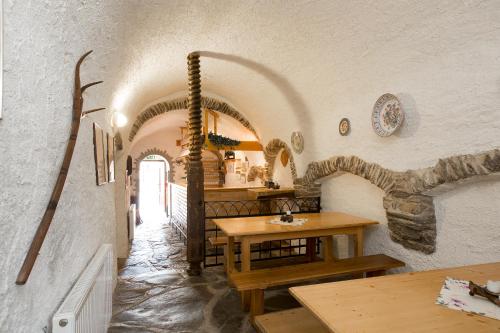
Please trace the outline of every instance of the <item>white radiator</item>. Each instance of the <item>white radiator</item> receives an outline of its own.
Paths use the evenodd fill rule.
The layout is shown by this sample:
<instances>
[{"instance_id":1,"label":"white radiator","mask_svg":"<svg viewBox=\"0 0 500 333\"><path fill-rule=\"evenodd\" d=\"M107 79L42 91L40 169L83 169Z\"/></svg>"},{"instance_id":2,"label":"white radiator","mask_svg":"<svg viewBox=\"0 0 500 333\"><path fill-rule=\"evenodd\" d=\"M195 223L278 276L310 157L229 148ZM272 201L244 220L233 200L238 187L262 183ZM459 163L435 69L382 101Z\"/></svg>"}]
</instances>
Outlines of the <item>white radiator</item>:
<instances>
[{"instance_id":1,"label":"white radiator","mask_svg":"<svg viewBox=\"0 0 500 333\"><path fill-rule=\"evenodd\" d=\"M53 333L106 333L110 320L112 311L113 263L113 253L111 244L103 244L96 253L75 284L66 298L53 317L52 322Z\"/></svg>"}]
</instances>

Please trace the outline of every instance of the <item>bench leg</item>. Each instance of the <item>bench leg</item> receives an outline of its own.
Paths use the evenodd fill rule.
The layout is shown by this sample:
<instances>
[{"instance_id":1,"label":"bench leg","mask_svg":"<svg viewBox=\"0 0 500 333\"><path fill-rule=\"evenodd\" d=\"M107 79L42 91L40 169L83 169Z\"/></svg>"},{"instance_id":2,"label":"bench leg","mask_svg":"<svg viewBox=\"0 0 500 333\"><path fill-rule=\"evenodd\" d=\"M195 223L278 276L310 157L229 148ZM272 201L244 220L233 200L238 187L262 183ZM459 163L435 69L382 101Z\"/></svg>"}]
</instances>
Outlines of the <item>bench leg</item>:
<instances>
[{"instance_id":1,"label":"bench leg","mask_svg":"<svg viewBox=\"0 0 500 333\"><path fill-rule=\"evenodd\" d=\"M224 271L227 275L228 272L227 271L228 264L227 260L228 262L227 253L227 245L224 245L223 248L223 267Z\"/></svg>"},{"instance_id":2,"label":"bench leg","mask_svg":"<svg viewBox=\"0 0 500 333\"><path fill-rule=\"evenodd\" d=\"M251 291L242 291L240 292L241 304L242 310L247 312L251 310Z\"/></svg>"},{"instance_id":3,"label":"bench leg","mask_svg":"<svg viewBox=\"0 0 500 333\"><path fill-rule=\"evenodd\" d=\"M234 237L228 237L227 247L226 245L225 248L225 255L224 255L226 259L226 270L227 274L230 274L235 270L234 265L235 258L234 249Z\"/></svg>"},{"instance_id":4,"label":"bench leg","mask_svg":"<svg viewBox=\"0 0 500 333\"><path fill-rule=\"evenodd\" d=\"M260 315L264 313L264 290L262 289L256 289L251 291L251 303L250 312L252 323L254 318L254 317Z\"/></svg>"}]
</instances>

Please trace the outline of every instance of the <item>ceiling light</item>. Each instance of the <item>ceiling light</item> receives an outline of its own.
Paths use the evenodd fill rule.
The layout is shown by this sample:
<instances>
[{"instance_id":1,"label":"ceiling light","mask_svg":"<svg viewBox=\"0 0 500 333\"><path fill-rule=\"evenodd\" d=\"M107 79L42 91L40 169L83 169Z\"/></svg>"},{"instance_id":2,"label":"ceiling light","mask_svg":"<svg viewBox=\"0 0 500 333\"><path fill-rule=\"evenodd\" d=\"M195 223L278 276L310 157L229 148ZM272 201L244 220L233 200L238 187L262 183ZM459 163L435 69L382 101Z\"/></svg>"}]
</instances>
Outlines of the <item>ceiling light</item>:
<instances>
[{"instance_id":1,"label":"ceiling light","mask_svg":"<svg viewBox=\"0 0 500 333\"><path fill-rule=\"evenodd\" d=\"M116 111L113 115L113 125L119 128L123 127L128 123L128 119L124 114L117 112Z\"/></svg>"}]
</instances>

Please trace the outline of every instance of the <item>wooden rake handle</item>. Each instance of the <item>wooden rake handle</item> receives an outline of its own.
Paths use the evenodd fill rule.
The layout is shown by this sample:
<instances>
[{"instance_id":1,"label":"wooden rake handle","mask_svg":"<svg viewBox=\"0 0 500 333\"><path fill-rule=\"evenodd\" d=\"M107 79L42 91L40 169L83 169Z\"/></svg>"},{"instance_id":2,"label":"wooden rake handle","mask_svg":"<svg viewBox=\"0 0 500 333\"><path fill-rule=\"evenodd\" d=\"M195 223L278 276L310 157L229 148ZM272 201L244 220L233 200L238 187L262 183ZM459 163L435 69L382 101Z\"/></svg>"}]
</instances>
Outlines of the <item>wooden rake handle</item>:
<instances>
[{"instance_id":1,"label":"wooden rake handle","mask_svg":"<svg viewBox=\"0 0 500 333\"><path fill-rule=\"evenodd\" d=\"M70 136L61 168L51 196L47 207L33 239L30 247L27 253L23 264L19 272L16 280L16 284L21 285L25 284L29 277L47 233L51 223L57 207L65 182L70 165L74 150L79 130L81 118L85 112L82 112L83 102L82 93L91 86L101 83L102 81L93 82L82 87L80 80L80 67L84 60L92 51L89 51L80 57L76 65L75 72L75 76L73 102L73 112Z\"/></svg>"}]
</instances>

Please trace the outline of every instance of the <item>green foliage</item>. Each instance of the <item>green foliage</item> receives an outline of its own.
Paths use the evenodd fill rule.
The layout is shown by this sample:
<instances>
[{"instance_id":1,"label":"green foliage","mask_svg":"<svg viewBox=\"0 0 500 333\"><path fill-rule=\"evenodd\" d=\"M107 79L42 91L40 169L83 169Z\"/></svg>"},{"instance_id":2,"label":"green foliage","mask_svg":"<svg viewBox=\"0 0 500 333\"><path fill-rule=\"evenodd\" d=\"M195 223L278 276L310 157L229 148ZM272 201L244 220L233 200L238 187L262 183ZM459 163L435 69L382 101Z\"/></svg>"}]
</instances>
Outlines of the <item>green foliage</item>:
<instances>
[{"instance_id":1,"label":"green foliage","mask_svg":"<svg viewBox=\"0 0 500 333\"><path fill-rule=\"evenodd\" d=\"M241 142L224 136L215 134L211 132L209 132L208 136L208 140L215 146L219 148L226 146L233 147L234 147L238 146Z\"/></svg>"}]
</instances>

